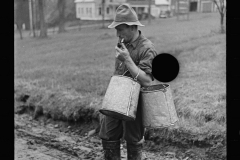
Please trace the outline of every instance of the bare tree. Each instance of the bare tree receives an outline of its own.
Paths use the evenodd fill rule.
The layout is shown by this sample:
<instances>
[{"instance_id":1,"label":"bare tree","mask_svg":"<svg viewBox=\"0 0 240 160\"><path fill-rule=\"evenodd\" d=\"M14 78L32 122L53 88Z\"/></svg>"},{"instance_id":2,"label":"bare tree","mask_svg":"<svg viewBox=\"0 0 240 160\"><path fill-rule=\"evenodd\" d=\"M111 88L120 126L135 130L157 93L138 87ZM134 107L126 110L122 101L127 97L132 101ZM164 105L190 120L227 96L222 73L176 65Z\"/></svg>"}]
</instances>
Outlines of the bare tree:
<instances>
[{"instance_id":1,"label":"bare tree","mask_svg":"<svg viewBox=\"0 0 240 160\"><path fill-rule=\"evenodd\" d=\"M59 13L59 28L58 33L61 33L66 31L65 28L65 11L66 1L64 0L58 0L58 4L57 5Z\"/></svg>"},{"instance_id":2,"label":"bare tree","mask_svg":"<svg viewBox=\"0 0 240 160\"><path fill-rule=\"evenodd\" d=\"M44 9L44 0L38 0L39 15L40 19L40 38L46 38L47 36L47 27L45 22Z\"/></svg>"},{"instance_id":3,"label":"bare tree","mask_svg":"<svg viewBox=\"0 0 240 160\"><path fill-rule=\"evenodd\" d=\"M215 4L216 5L218 10L220 14L220 19L221 33L224 33L224 16L226 12L226 3L225 5L226 1L224 0L212 0Z\"/></svg>"}]
</instances>

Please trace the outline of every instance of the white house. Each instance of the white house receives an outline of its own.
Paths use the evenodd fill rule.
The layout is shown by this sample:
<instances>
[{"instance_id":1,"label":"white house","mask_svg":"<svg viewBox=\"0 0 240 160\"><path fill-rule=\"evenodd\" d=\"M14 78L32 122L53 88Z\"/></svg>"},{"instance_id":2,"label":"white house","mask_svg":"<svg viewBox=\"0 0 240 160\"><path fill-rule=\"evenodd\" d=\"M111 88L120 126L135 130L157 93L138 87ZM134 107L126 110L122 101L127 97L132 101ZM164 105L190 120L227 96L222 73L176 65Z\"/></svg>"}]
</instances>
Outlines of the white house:
<instances>
[{"instance_id":1,"label":"white house","mask_svg":"<svg viewBox=\"0 0 240 160\"><path fill-rule=\"evenodd\" d=\"M85 20L101 20L102 18L102 0L75 0L76 8L76 17ZM105 0L105 20L109 20L114 18L114 14L118 6L124 3L126 3L130 4L137 13L139 16L143 13L148 13L149 0ZM177 13L178 6L178 1L185 1L183 0L152 0L151 3L151 13L154 17L158 17L161 12L171 11L173 14ZM215 4L214 4L212 0L185 0L190 3L189 4L189 11L192 12L216 12L217 8ZM226 2L225 0L225 4L226 6Z\"/></svg>"},{"instance_id":2,"label":"white house","mask_svg":"<svg viewBox=\"0 0 240 160\"><path fill-rule=\"evenodd\" d=\"M170 7L171 1L172 0L155 0L155 3L156 7L157 7L161 10L159 11L164 11L165 12L171 9Z\"/></svg>"},{"instance_id":3,"label":"white house","mask_svg":"<svg viewBox=\"0 0 240 160\"><path fill-rule=\"evenodd\" d=\"M102 5L102 0L75 0L76 12L76 16L77 18L81 18L83 20L102 20L102 10L103 12ZM115 18L113 17L116 9L121 4L126 2L126 0L105 0L105 12L104 19L107 20Z\"/></svg>"},{"instance_id":4,"label":"white house","mask_svg":"<svg viewBox=\"0 0 240 160\"><path fill-rule=\"evenodd\" d=\"M170 8L171 0L152 0L151 3L151 15L155 17L159 17L160 12L164 12L168 10L170 10ZM137 13L137 14L148 13L149 1L147 0L128 0L127 3L128 3L134 8Z\"/></svg>"},{"instance_id":5,"label":"white house","mask_svg":"<svg viewBox=\"0 0 240 160\"><path fill-rule=\"evenodd\" d=\"M102 20L102 0L75 0L76 8L76 16L77 18L81 18L83 20ZM143 0L105 0L105 20L109 20L114 18L114 15L116 10L118 6L124 3L127 3L131 5L136 12L137 14L148 13L148 11L149 1ZM171 0L152 0L151 5L151 14L156 17L159 17L160 12L163 11L170 10L170 8Z\"/></svg>"}]
</instances>

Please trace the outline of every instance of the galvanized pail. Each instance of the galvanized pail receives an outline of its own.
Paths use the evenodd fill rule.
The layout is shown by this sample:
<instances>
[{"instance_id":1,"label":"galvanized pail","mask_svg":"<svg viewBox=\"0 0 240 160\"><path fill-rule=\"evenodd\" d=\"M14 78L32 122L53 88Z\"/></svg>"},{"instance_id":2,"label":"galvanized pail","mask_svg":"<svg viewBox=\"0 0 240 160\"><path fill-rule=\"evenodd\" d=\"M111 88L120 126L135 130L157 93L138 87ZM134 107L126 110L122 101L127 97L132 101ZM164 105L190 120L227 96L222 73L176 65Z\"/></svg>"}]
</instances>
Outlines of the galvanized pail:
<instances>
[{"instance_id":1,"label":"galvanized pail","mask_svg":"<svg viewBox=\"0 0 240 160\"><path fill-rule=\"evenodd\" d=\"M140 100L142 105L143 123L144 127L149 128L157 128L168 127L172 125L174 125L174 123L178 121L178 119L177 115L172 96L169 84L158 84L147 87L142 87L141 89Z\"/></svg>"},{"instance_id":2,"label":"galvanized pail","mask_svg":"<svg viewBox=\"0 0 240 160\"><path fill-rule=\"evenodd\" d=\"M140 83L135 80L129 77L119 75L116 75L112 76L108 87L105 96L103 100L102 107L99 111L103 114L114 118L123 120L128 121L130 121L135 120L136 116L138 102L140 90Z\"/></svg>"}]
</instances>

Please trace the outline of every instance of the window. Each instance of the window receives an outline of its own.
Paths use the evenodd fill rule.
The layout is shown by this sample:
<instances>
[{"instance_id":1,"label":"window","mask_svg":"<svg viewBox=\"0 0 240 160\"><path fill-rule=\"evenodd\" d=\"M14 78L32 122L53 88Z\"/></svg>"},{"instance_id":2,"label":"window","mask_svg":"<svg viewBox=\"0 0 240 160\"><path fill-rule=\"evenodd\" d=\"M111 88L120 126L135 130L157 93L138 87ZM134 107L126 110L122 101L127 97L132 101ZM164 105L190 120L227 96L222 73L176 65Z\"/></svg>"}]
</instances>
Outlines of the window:
<instances>
[{"instance_id":1,"label":"window","mask_svg":"<svg viewBox=\"0 0 240 160\"><path fill-rule=\"evenodd\" d=\"M92 14L92 8L89 8L89 13Z\"/></svg>"},{"instance_id":2,"label":"window","mask_svg":"<svg viewBox=\"0 0 240 160\"><path fill-rule=\"evenodd\" d=\"M107 14L109 14L109 7L107 7Z\"/></svg>"},{"instance_id":3,"label":"window","mask_svg":"<svg viewBox=\"0 0 240 160\"><path fill-rule=\"evenodd\" d=\"M101 15L101 7L99 7L99 15Z\"/></svg>"},{"instance_id":4,"label":"window","mask_svg":"<svg viewBox=\"0 0 240 160\"><path fill-rule=\"evenodd\" d=\"M81 8L78 8L78 14L81 14Z\"/></svg>"}]
</instances>

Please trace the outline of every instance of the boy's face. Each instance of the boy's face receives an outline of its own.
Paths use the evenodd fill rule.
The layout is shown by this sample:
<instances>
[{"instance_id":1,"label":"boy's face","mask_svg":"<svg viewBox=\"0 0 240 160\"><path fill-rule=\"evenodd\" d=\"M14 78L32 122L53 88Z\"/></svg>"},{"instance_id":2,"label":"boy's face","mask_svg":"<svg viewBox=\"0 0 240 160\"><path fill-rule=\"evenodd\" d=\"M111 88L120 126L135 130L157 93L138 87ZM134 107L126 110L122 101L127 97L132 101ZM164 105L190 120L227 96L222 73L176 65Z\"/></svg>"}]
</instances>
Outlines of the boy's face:
<instances>
[{"instance_id":1,"label":"boy's face","mask_svg":"<svg viewBox=\"0 0 240 160\"><path fill-rule=\"evenodd\" d=\"M127 44L125 43L130 43L132 39L134 34L133 29L132 27L125 24L122 24L115 27L116 30L116 33L117 37L121 38L120 39L124 38L124 43Z\"/></svg>"}]
</instances>

